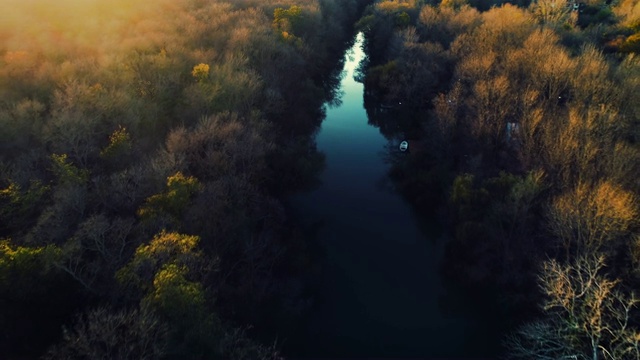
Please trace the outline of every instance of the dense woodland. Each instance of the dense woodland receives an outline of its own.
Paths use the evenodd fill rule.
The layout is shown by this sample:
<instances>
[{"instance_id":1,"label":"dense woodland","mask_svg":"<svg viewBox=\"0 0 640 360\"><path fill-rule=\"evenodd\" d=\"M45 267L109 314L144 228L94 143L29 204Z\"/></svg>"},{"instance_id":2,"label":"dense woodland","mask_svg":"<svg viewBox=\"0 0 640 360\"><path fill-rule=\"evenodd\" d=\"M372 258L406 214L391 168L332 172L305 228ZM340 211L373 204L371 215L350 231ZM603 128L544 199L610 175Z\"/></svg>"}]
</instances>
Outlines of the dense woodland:
<instances>
[{"instance_id":1,"label":"dense woodland","mask_svg":"<svg viewBox=\"0 0 640 360\"><path fill-rule=\"evenodd\" d=\"M447 254L442 269L448 280L465 284L471 297L490 296L503 310L505 357L529 359L640 359L640 322L637 291L640 287L640 40L640 2L632 0L569 2L562 0L498 2L494 0L382 0L183 0L137 1L67 0L55 2L5 0L0 19L0 324L0 352L3 358L118 359L280 359L274 324L285 327L306 310L305 277L314 267L307 240L288 215L283 200L290 192L311 188L324 162L311 137L323 117L323 103L335 100L343 52L356 27L365 33L368 58L361 69L369 120L391 140L410 138L410 155L390 153L391 174L398 188L425 217L437 216L447 227Z\"/></svg>"},{"instance_id":2,"label":"dense woodland","mask_svg":"<svg viewBox=\"0 0 640 360\"><path fill-rule=\"evenodd\" d=\"M277 334L264 334L269 324L285 324L305 309L302 278L310 266L304 237L288 220L282 201L285 194L311 186L324 161L310 138L323 116L322 104L332 99L339 81L340 61L365 2L358 0L211 0L109 1L95 0L29 1L5 0L0 15L0 303L0 353L2 358L93 359L280 359Z\"/></svg>"},{"instance_id":3,"label":"dense woodland","mask_svg":"<svg viewBox=\"0 0 640 360\"><path fill-rule=\"evenodd\" d=\"M466 0L444 0L439 3L423 1L382 1L370 6L357 25L366 33L369 62L362 68L370 120L390 139L408 138L418 147L408 156L391 153L392 176L403 193L426 216L437 216L448 226L447 253L442 270L447 277L467 284L470 296L489 294L502 307L505 333L504 355L509 358L536 359L640 359L640 315L637 292L640 288L640 57L640 2L630 0L573 2L545 0L509 3Z\"/></svg>"}]
</instances>

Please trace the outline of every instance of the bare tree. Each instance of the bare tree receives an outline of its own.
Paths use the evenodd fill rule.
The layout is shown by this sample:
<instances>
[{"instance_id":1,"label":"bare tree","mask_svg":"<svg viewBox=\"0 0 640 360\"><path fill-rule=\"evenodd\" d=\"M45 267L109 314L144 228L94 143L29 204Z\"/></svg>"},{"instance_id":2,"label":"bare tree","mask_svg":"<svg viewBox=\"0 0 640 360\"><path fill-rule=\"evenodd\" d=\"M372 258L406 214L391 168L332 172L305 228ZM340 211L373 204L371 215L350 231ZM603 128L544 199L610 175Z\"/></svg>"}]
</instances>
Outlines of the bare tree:
<instances>
[{"instance_id":1,"label":"bare tree","mask_svg":"<svg viewBox=\"0 0 640 360\"><path fill-rule=\"evenodd\" d=\"M542 24L557 26L561 25L569 20L571 10L567 5L567 0L537 0L531 6L531 10L535 18Z\"/></svg>"},{"instance_id":2,"label":"bare tree","mask_svg":"<svg viewBox=\"0 0 640 360\"><path fill-rule=\"evenodd\" d=\"M149 310L114 311L106 308L98 308L78 317L73 329L64 329L61 343L51 348L44 358L48 360L59 359L117 359L121 360L130 359L143 359L148 360L159 359L164 355L167 339L167 327Z\"/></svg>"},{"instance_id":3,"label":"bare tree","mask_svg":"<svg viewBox=\"0 0 640 360\"><path fill-rule=\"evenodd\" d=\"M540 279L540 285L546 297L543 307L545 318L540 321L525 325L507 340L510 358L531 359L640 359L640 332L630 324L633 310L639 301L633 293L627 294L620 289L620 281L610 279L602 273L605 266L604 256L581 256L569 264L564 265L552 260L545 263Z\"/></svg>"}]
</instances>

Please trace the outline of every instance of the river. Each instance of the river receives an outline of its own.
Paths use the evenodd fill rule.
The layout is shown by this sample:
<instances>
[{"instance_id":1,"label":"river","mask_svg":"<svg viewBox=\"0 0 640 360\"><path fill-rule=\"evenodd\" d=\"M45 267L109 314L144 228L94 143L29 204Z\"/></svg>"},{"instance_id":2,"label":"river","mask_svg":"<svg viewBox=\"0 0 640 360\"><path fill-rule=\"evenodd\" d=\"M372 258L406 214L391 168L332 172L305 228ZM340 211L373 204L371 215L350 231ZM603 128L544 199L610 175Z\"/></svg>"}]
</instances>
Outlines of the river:
<instances>
[{"instance_id":1,"label":"river","mask_svg":"<svg viewBox=\"0 0 640 360\"><path fill-rule=\"evenodd\" d=\"M327 105L326 117L316 137L317 147L326 157L326 167L320 178L322 184L314 191L294 196L291 203L303 225L320 224L313 240L322 255L320 280L309 319L285 345L287 356L299 357L453 357L486 354L486 328L481 321L469 315L474 299L461 299L451 292L440 274L439 267L444 247L440 231L435 221L431 223L420 220L406 201L394 191L387 174L390 165L385 160L389 142L376 127L369 125L363 102L363 84L354 80L354 73L364 55L362 49L363 35L358 33L354 46L347 51L341 86L341 105Z\"/></svg>"}]
</instances>

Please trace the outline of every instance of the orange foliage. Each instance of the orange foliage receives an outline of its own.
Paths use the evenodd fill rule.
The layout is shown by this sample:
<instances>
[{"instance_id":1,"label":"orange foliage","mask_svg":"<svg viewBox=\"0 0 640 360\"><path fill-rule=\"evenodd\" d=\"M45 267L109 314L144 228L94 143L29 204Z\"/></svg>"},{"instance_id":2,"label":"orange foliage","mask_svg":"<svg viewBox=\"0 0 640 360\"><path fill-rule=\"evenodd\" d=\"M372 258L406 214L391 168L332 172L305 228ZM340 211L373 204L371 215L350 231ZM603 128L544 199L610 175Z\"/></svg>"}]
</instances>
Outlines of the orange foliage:
<instances>
[{"instance_id":1,"label":"orange foliage","mask_svg":"<svg viewBox=\"0 0 640 360\"><path fill-rule=\"evenodd\" d=\"M615 241L627 234L629 230L637 221L638 211L636 195L610 182L605 181L594 185L582 182L578 184L574 190L565 193L556 198L551 205L549 221L552 232L563 240L566 247L575 247L580 251L591 251L606 250L611 241Z\"/></svg>"}]
</instances>

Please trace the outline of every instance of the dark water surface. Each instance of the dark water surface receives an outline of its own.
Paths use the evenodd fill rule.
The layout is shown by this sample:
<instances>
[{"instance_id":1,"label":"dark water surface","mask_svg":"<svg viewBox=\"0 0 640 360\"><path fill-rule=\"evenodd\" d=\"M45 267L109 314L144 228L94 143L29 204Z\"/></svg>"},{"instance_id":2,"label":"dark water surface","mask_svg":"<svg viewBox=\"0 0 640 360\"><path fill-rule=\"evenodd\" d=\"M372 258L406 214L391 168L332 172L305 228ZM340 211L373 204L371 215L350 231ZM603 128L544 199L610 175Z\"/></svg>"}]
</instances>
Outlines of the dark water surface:
<instances>
[{"instance_id":1,"label":"dark water surface","mask_svg":"<svg viewBox=\"0 0 640 360\"><path fill-rule=\"evenodd\" d=\"M437 226L417 219L410 206L400 195L393 192L387 173L389 166L384 160L387 142L377 129L369 125L363 102L363 85L354 80L354 72L364 55L361 49L363 37L359 34L353 47L347 52L342 83L342 105L329 108L321 129L316 138L318 149L326 155L326 168L321 176L322 185L314 191L294 197L291 204L304 225L320 224L315 241L323 256L321 280L310 318L294 338L287 339L290 355L304 357L458 357L481 354L483 333L487 331L482 321L468 316L474 300L461 298L445 288L439 269L444 247Z\"/></svg>"}]
</instances>

